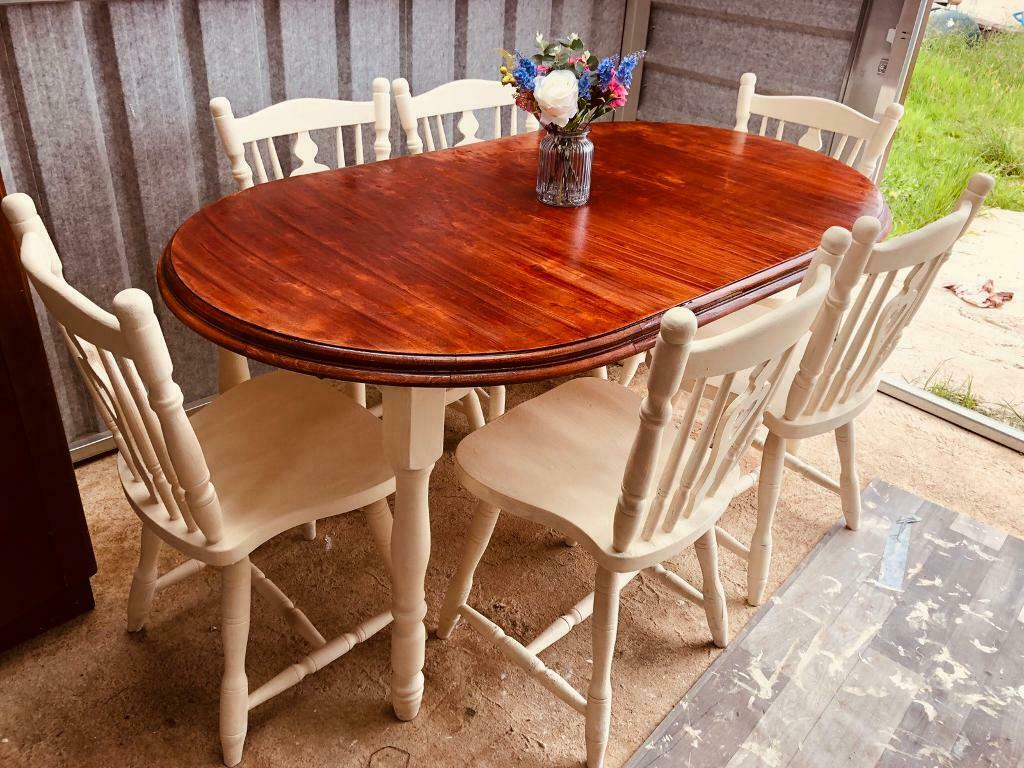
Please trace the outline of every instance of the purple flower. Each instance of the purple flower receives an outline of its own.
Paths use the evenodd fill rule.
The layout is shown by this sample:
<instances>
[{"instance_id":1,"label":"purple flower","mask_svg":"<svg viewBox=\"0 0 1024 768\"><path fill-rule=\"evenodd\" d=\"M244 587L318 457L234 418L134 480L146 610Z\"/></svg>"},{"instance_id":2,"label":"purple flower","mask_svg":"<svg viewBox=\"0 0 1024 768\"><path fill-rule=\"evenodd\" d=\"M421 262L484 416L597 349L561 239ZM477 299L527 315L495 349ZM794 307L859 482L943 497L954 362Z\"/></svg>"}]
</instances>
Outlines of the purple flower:
<instances>
[{"instance_id":1,"label":"purple flower","mask_svg":"<svg viewBox=\"0 0 1024 768\"><path fill-rule=\"evenodd\" d=\"M597 68L597 74L600 85L604 89L608 88L615 75L615 67L618 56L613 57L607 57L599 61Z\"/></svg>"},{"instance_id":2,"label":"purple flower","mask_svg":"<svg viewBox=\"0 0 1024 768\"><path fill-rule=\"evenodd\" d=\"M627 89L631 87L633 72L639 61L644 55L646 51L637 51L624 58L619 65L616 71L616 75L620 81Z\"/></svg>"}]
</instances>

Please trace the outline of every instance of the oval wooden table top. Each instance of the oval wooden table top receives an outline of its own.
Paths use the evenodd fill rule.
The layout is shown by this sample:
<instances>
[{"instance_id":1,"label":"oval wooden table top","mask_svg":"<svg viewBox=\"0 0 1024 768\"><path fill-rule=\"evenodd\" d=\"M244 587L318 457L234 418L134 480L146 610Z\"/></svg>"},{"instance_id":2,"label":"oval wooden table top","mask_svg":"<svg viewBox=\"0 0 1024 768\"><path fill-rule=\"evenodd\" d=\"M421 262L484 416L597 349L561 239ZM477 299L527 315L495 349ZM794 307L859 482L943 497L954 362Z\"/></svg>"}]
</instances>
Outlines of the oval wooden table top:
<instances>
[{"instance_id":1,"label":"oval wooden table top","mask_svg":"<svg viewBox=\"0 0 1024 768\"><path fill-rule=\"evenodd\" d=\"M824 230L833 225L850 227L859 215L877 215L888 227L888 212L878 188L858 172L826 156L787 143L716 128L659 123L623 122L594 125L593 195L586 207L559 210L539 203L534 196L538 134L519 135L452 149L271 182L228 196L200 210L179 227L157 266L160 291L172 311L195 331L226 348L273 365L328 377L397 385L450 386L535 380L586 370L652 347L661 315L674 305L687 305L704 323L798 282Z\"/></svg>"}]
</instances>

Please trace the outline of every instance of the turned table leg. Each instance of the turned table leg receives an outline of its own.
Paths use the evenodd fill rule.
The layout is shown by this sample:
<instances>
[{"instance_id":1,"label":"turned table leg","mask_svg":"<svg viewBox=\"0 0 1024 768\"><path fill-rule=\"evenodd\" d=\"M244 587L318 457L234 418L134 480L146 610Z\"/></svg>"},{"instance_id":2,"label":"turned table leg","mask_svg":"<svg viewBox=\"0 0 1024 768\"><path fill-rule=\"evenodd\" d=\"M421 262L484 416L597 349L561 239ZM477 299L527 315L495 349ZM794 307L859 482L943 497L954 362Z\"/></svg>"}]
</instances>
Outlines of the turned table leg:
<instances>
[{"instance_id":1,"label":"turned table leg","mask_svg":"<svg viewBox=\"0 0 1024 768\"><path fill-rule=\"evenodd\" d=\"M430 551L428 488L430 474L443 449L445 393L443 388L382 387L385 452L397 476L391 542L392 612L394 619L391 638L392 679L391 696L395 715L402 720L412 720L419 711L424 686L423 669L426 634L423 622L426 611L424 583Z\"/></svg>"}]
</instances>

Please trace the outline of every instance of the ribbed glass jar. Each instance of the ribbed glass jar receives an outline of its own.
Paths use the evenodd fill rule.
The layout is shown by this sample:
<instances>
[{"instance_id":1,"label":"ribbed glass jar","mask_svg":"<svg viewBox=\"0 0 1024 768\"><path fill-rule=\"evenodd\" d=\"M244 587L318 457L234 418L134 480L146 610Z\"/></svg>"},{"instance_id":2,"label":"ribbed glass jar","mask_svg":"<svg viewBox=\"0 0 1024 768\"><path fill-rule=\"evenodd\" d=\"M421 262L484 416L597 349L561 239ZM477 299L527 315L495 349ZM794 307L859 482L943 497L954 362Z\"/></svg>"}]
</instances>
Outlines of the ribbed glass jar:
<instances>
[{"instance_id":1,"label":"ribbed glass jar","mask_svg":"<svg viewBox=\"0 0 1024 768\"><path fill-rule=\"evenodd\" d=\"M584 205L589 200L594 146L588 137L590 128L569 132L554 132L549 129L540 141L536 194L539 202L558 207L576 207Z\"/></svg>"}]
</instances>

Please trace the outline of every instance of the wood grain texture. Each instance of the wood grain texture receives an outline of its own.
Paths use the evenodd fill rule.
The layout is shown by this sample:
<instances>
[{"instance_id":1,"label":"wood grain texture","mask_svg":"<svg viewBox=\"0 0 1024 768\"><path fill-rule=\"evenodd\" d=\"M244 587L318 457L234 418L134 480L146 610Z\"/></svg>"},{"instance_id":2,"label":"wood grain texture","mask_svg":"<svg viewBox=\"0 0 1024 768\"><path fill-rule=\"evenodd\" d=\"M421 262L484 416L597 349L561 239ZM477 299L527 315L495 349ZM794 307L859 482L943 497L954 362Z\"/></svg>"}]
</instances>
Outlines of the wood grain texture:
<instances>
[{"instance_id":1,"label":"wood grain texture","mask_svg":"<svg viewBox=\"0 0 1024 768\"><path fill-rule=\"evenodd\" d=\"M577 210L551 209L534 200L537 135L515 136L442 152L271 183L230 196L199 211L179 228L160 260L158 279L165 302L188 326L222 346L270 364L319 375L378 383L444 386L528 381L583 371L651 348L663 312L684 304L704 323L798 282L823 231L830 225L850 226L859 215L876 215L888 225L888 213L878 189L861 175L831 159L791 145L714 128L670 124L616 123L595 126L594 190L590 204Z\"/></svg>"}]
</instances>

